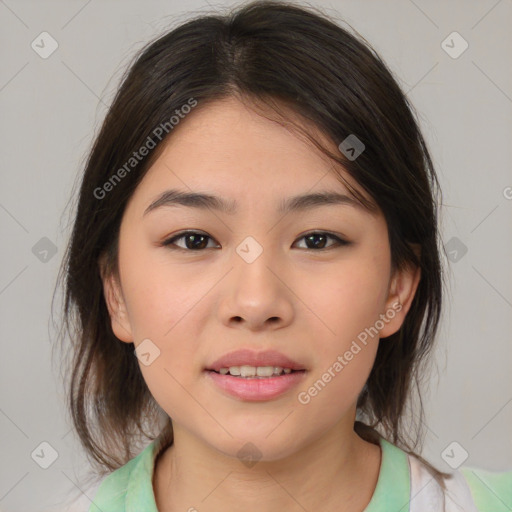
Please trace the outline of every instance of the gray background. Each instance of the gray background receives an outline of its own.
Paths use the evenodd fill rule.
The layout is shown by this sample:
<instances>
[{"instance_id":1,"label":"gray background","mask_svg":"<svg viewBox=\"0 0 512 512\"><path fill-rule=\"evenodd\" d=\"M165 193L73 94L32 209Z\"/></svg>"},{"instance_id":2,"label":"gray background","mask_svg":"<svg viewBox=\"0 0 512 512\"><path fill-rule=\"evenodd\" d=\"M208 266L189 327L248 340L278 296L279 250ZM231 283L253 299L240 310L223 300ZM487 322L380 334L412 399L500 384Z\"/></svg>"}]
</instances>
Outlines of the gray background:
<instances>
[{"instance_id":1,"label":"gray background","mask_svg":"<svg viewBox=\"0 0 512 512\"><path fill-rule=\"evenodd\" d=\"M60 382L51 363L51 348L55 335L50 320L51 301L57 271L69 232L69 218L64 213L74 183L121 75L134 52L176 20L186 20L188 10L205 11L235 3L209 4L191 1L186 9L176 1L0 1L0 106L1 110L0 139L2 159L0 198L0 221L2 245L0 272L1 344L0 401L0 510L13 512L68 510L60 501L78 494L82 497L72 510L86 511L95 492L81 481L88 465L67 419ZM512 469L512 264L512 199L512 144L511 1L351 1L311 2L353 25L376 49L398 77L420 115L422 127L440 177L444 195L441 217L443 240L451 254L451 278L436 357L438 371L433 373L425 402L428 429L423 456L444 471L452 471L441 454L455 440L470 454L464 465L495 470ZM440 44L455 30L470 44L467 50L455 59L448 55ZM60 454L48 469L42 469L30 455L45 440ZM60 46L48 59L42 59L30 45L45 30ZM56 254L42 252L55 245ZM461 45L456 41L452 44L456 52Z\"/></svg>"}]
</instances>

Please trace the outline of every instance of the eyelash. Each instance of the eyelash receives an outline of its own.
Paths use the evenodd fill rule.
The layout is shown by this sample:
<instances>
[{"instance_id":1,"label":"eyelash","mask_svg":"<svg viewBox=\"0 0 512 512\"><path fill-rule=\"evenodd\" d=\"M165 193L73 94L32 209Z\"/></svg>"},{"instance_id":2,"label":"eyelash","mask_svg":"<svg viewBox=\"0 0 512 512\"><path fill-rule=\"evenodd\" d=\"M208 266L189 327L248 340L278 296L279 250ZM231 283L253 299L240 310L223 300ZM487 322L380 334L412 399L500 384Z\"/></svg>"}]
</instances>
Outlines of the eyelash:
<instances>
[{"instance_id":1,"label":"eyelash","mask_svg":"<svg viewBox=\"0 0 512 512\"><path fill-rule=\"evenodd\" d=\"M209 248L199 249L191 249L180 247L175 245L174 242L189 235L199 235L213 240L213 238L201 232L189 230L177 234L162 242L161 245L166 247L171 250L178 250L186 252L201 252ZM320 231L313 231L301 236L298 241L313 235L325 235L329 238L335 240L336 244L330 246L325 248L316 249L312 248L307 248L302 250L317 251L324 251L338 247L349 246L353 242L349 242L332 233Z\"/></svg>"}]
</instances>

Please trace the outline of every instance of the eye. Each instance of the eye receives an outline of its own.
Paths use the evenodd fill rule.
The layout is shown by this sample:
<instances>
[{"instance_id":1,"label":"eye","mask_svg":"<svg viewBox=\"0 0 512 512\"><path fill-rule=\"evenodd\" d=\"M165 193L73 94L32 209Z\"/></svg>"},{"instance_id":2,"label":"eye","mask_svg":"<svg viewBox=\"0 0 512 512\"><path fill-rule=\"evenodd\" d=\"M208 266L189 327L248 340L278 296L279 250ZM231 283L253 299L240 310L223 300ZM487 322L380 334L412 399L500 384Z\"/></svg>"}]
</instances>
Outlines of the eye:
<instances>
[{"instance_id":1,"label":"eye","mask_svg":"<svg viewBox=\"0 0 512 512\"><path fill-rule=\"evenodd\" d=\"M197 251L206 248L207 243L204 243L206 239L214 240L206 234L196 231L187 231L178 234L166 240L162 244L163 246L167 246L171 249L177 249L193 251ZM179 246L174 242L181 239L185 239L185 247Z\"/></svg>"},{"instance_id":2,"label":"eye","mask_svg":"<svg viewBox=\"0 0 512 512\"><path fill-rule=\"evenodd\" d=\"M333 234L325 232L318 231L316 232L312 232L302 236L297 240L306 240L307 247L304 249L328 249L339 246L345 246L351 243ZM335 241L335 244L327 247L325 247L326 242L327 238Z\"/></svg>"},{"instance_id":3,"label":"eye","mask_svg":"<svg viewBox=\"0 0 512 512\"><path fill-rule=\"evenodd\" d=\"M184 231L164 241L162 245L172 249L178 249L186 251L199 251L208 248L208 240L214 240L209 236L199 231ZM339 246L346 246L352 243L344 240L338 236L330 233L318 231L312 232L302 236L297 240L306 240L306 245L305 249L311 250L324 250ZM326 241L329 239L334 240L335 243L326 247ZM184 247L175 243L182 239L184 240Z\"/></svg>"}]
</instances>

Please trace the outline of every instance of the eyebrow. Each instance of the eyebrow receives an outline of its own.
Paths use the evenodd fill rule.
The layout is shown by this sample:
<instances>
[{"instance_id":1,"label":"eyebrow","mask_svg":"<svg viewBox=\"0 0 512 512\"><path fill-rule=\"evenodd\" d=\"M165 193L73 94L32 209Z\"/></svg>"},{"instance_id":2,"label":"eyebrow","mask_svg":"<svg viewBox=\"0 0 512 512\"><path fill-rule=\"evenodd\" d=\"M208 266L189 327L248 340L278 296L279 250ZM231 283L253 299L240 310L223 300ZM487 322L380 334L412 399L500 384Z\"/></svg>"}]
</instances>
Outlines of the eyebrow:
<instances>
[{"instance_id":1,"label":"eyebrow","mask_svg":"<svg viewBox=\"0 0 512 512\"><path fill-rule=\"evenodd\" d=\"M181 206L206 210L211 209L230 215L234 215L237 211L237 203L234 199L230 201L214 195L205 193L180 191L176 189L170 189L159 195L144 211L143 216L150 212L162 207ZM281 201L278 206L277 211L280 215L291 212L302 211L322 206L333 205L345 205L368 212L370 209L360 202L355 199L344 194L332 191L323 191L315 193L298 195L291 197Z\"/></svg>"}]
</instances>

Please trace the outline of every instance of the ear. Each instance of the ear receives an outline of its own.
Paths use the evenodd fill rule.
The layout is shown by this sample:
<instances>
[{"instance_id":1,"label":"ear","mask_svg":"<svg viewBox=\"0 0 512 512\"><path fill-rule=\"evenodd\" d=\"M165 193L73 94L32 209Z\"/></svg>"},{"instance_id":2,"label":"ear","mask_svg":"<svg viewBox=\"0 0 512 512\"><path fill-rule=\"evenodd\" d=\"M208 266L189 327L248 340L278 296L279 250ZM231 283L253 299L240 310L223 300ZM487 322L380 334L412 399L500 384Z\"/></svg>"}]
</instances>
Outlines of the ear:
<instances>
[{"instance_id":1,"label":"ear","mask_svg":"<svg viewBox=\"0 0 512 512\"><path fill-rule=\"evenodd\" d=\"M400 271L396 271L391 280L389 290L389 294L386 303L386 308L383 314L388 320L384 327L380 332L380 339L385 338L397 332L402 325L409 310L421 278L421 268L415 265L411 262L406 268ZM411 248L415 253L419 262L421 253L421 246L418 244L409 244Z\"/></svg>"},{"instance_id":2,"label":"ear","mask_svg":"<svg viewBox=\"0 0 512 512\"><path fill-rule=\"evenodd\" d=\"M133 343L133 337L125 302L118 279L114 273L105 271L104 259L102 258L99 263L105 301L110 316L112 329L116 337L123 342L129 343Z\"/></svg>"}]
</instances>

